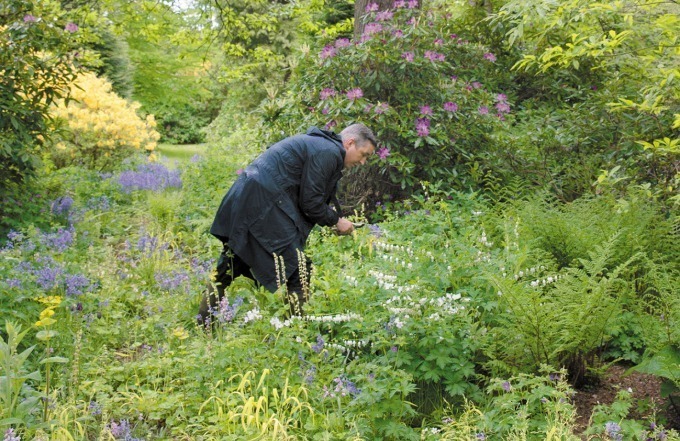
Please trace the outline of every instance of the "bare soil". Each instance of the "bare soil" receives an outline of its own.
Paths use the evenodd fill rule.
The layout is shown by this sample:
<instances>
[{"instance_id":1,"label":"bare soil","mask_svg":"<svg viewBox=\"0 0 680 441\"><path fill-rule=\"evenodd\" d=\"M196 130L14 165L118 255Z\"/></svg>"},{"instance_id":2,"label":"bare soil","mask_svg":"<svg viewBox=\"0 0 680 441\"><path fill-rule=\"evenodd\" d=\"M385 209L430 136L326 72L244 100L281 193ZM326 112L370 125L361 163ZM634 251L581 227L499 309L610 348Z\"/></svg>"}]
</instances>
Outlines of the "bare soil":
<instances>
[{"instance_id":1,"label":"bare soil","mask_svg":"<svg viewBox=\"0 0 680 441\"><path fill-rule=\"evenodd\" d=\"M624 375L627 368L623 366L615 365L610 367L597 385L590 385L577 391L573 398L577 411L577 421L578 433L582 433L587 427L594 407L600 404L612 404L618 392L623 389L631 389L633 396L633 404L629 418L641 420L646 419L656 413L657 422L661 423L667 428L680 429L680 414L667 400L662 398L660 394L661 379L651 375L634 372L628 375ZM676 405L680 404L676 400Z\"/></svg>"}]
</instances>

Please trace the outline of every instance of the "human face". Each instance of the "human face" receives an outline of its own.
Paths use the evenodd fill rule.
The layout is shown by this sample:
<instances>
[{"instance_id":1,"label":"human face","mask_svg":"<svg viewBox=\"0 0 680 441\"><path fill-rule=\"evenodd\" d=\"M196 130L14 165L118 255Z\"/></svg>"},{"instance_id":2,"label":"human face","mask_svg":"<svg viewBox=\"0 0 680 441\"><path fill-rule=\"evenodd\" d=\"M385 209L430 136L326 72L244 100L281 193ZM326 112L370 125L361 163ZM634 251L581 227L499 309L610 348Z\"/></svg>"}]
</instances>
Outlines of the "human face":
<instances>
[{"instance_id":1,"label":"human face","mask_svg":"<svg viewBox=\"0 0 680 441\"><path fill-rule=\"evenodd\" d=\"M350 138L342 142L346 152L344 163L344 167L348 169L358 165L364 165L369 157L374 154L375 148L370 141L365 141L362 145L357 144L355 138Z\"/></svg>"}]
</instances>

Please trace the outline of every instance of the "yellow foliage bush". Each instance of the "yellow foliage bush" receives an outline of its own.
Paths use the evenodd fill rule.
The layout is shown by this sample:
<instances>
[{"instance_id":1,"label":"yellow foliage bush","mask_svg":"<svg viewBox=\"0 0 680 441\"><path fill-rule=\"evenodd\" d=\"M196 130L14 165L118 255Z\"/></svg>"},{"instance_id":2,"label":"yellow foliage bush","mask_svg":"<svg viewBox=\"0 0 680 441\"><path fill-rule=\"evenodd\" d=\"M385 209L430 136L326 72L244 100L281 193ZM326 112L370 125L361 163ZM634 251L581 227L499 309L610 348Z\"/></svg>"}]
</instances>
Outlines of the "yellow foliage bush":
<instances>
[{"instance_id":1,"label":"yellow foliage bush","mask_svg":"<svg viewBox=\"0 0 680 441\"><path fill-rule=\"evenodd\" d=\"M71 86L71 101L59 100L52 108L52 115L63 124L59 136L55 138L55 145L51 156L56 166L62 166L77 163L102 169L110 168L123 158L141 150L151 153L155 148L160 135L155 129L156 122L152 114L143 119L136 113L141 104L128 101L113 92L111 83L103 78L98 78L94 73L85 73L79 75Z\"/></svg>"}]
</instances>

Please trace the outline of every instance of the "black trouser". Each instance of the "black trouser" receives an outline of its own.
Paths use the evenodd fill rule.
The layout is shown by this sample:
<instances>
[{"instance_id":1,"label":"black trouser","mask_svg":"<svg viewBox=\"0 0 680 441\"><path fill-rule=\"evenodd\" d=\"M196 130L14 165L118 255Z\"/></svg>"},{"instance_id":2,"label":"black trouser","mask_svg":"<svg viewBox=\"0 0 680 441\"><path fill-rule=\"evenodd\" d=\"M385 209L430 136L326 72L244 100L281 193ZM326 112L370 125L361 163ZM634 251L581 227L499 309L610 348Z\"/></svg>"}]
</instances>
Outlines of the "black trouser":
<instances>
[{"instance_id":1,"label":"black trouser","mask_svg":"<svg viewBox=\"0 0 680 441\"><path fill-rule=\"evenodd\" d=\"M218 259L214 284L210 283L206 294L203 298L199 308L199 313L197 317L199 324L206 325L211 321L210 316L218 310L220 301L224 298L225 289L239 276L244 276L258 283L252 274L250 266L236 255L225 245L223 250ZM309 289L304 289L300 274L299 266L286 282L288 296L285 303L289 305L291 315L302 315L302 307L306 302ZM309 283L311 268L311 260L305 257L306 282ZM272 268L274 268L274 260L272 256Z\"/></svg>"}]
</instances>

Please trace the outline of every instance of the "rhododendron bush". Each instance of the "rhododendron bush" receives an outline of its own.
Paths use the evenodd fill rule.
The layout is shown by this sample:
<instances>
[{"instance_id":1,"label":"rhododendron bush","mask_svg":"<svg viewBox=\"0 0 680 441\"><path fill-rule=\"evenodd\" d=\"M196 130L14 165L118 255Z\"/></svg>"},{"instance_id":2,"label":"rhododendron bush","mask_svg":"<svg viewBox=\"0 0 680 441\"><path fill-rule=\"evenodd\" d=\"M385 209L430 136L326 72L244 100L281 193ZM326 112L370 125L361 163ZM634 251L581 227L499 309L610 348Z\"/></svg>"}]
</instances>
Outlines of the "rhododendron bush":
<instances>
[{"instance_id":1,"label":"rhododendron bush","mask_svg":"<svg viewBox=\"0 0 680 441\"><path fill-rule=\"evenodd\" d=\"M54 146L53 155L54 162L59 166L77 163L102 169L110 168L124 158L139 150L153 151L159 138L153 114L142 118L137 113L140 104L125 100L113 92L111 83L105 79L96 77L93 73L80 74L71 86L71 101L60 100L52 109L53 116L64 122L64 130Z\"/></svg>"},{"instance_id":2,"label":"rhododendron bush","mask_svg":"<svg viewBox=\"0 0 680 441\"><path fill-rule=\"evenodd\" d=\"M405 189L413 189L421 179L431 181L457 176L460 184L470 184L471 173L481 162L493 169L495 147L492 137L493 131L509 117L512 107L509 97L488 81L497 76L496 56L481 45L461 38L446 17L435 10L416 9L417 2L396 2L390 9L378 12L371 2L367 7L366 24L363 35L357 40L342 38L327 42L320 52L308 51L301 61L294 80L294 86L287 98L271 100L263 106L265 118L274 125L272 137L303 130L312 124L338 131L353 122L362 122L373 128L380 142L374 174L385 176L390 183Z\"/></svg>"}]
</instances>

